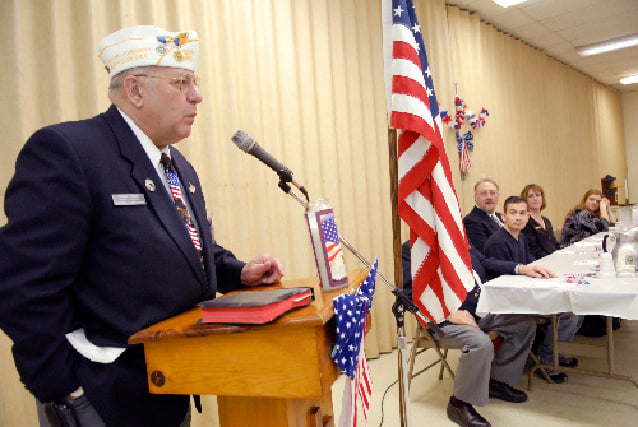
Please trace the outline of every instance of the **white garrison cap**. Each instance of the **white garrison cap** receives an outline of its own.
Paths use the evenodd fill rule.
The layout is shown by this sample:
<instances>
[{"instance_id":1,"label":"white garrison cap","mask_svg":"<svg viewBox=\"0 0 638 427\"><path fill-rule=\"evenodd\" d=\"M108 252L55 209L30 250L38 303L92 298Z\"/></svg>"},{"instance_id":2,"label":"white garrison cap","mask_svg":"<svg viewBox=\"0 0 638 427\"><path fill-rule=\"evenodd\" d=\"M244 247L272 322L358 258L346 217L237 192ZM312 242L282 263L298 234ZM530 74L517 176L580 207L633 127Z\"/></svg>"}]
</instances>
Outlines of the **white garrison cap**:
<instances>
[{"instance_id":1,"label":"white garrison cap","mask_svg":"<svg viewBox=\"0 0 638 427\"><path fill-rule=\"evenodd\" d=\"M194 71L197 63L199 52L199 41L197 32L191 30L173 33L151 25L140 25L122 29L110 34L100 41L97 46L97 53L111 77L125 70L142 66L161 66L181 68Z\"/></svg>"}]
</instances>

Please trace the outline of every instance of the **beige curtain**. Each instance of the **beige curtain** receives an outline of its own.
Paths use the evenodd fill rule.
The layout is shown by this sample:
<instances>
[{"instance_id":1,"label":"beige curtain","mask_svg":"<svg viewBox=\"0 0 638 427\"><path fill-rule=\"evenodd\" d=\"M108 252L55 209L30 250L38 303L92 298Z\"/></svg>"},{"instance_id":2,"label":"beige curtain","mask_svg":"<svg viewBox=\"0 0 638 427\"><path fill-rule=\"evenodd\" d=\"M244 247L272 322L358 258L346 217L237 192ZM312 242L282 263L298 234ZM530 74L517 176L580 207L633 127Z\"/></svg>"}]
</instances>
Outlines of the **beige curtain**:
<instances>
[{"instance_id":1,"label":"beige curtain","mask_svg":"<svg viewBox=\"0 0 638 427\"><path fill-rule=\"evenodd\" d=\"M92 116L108 108L107 76L93 49L103 36L126 25L153 24L172 30L196 29L202 39L199 68L204 98L192 136L178 145L199 172L218 241L246 259L265 251L277 255L285 264L287 279L316 275L302 207L277 188L277 177L265 166L236 149L229 139L236 129L244 129L295 172L295 178L309 189L311 199L327 198L334 208L340 233L371 260L378 255L383 275L393 278L392 237L388 171L387 129L384 94L380 0L5 0L0 3L0 35L5 51L0 60L3 78L1 110L0 196L4 196L19 150L28 136L42 125ZM588 187L599 187L599 178L609 173L623 182L626 175L621 104L617 93L482 22L478 16L445 5L443 0L416 0L441 109L453 111L454 87L476 113L484 106L490 110L487 126L476 133L472 172L464 181L458 172L455 133L445 131L446 145L463 213L473 205L472 187L477 178L490 174L500 183L503 195L519 193L524 184L535 182L544 186L548 197L547 216L559 226L565 213ZM10 353L10 341L3 335L0 340L0 365L5 373L0 390L0 425L36 425L32 399L19 382ZM393 298L379 280L373 312L373 328L366 342L367 355L373 358L396 347L395 322L390 310ZM210 425L214 411L210 410L193 422ZM359 268L361 263L349 254L346 259L349 268ZM204 406L214 409L214 401L208 398Z\"/></svg>"},{"instance_id":2,"label":"beige curtain","mask_svg":"<svg viewBox=\"0 0 638 427\"><path fill-rule=\"evenodd\" d=\"M589 188L600 188L600 178L608 174L615 176L621 185L628 171L624 153L623 120L619 94L569 67L480 21L480 17L453 7L447 8L450 41L451 71L459 93L476 113L484 106L491 112L486 126L474 133L473 172L456 187L466 214L473 206L473 185L480 177L491 176L501 185L501 200L509 195L518 194L526 184L537 183L545 188L547 203L545 214L556 227L560 227L567 212ZM450 109L454 109L449 99L439 101Z\"/></svg>"}]
</instances>

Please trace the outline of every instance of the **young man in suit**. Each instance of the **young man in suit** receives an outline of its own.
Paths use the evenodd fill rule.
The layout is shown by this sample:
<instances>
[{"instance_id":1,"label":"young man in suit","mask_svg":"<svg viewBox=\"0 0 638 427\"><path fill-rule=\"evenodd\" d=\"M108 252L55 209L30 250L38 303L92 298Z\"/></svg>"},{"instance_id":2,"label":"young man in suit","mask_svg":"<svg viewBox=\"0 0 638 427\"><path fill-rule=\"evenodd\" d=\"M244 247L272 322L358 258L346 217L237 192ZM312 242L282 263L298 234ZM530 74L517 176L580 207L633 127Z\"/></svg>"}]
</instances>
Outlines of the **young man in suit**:
<instances>
[{"instance_id":1,"label":"young man in suit","mask_svg":"<svg viewBox=\"0 0 638 427\"><path fill-rule=\"evenodd\" d=\"M188 424L189 396L149 395L143 347L126 343L129 336L140 329L187 310L199 302L239 287L275 283L282 277L282 266L274 256L262 255L245 264L215 241L197 172L173 145L189 136L202 98L195 69L200 44L196 31L174 33L152 26L135 26L115 32L98 43L98 54L111 76L109 95L112 105L106 112L87 120L57 124L40 129L27 142L17 158L15 173L6 191L5 209L9 221L0 231L0 326L13 341L13 355L22 381L40 402L53 402L48 407L68 425L175 426Z\"/></svg>"},{"instance_id":2,"label":"young man in suit","mask_svg":"<svg viewBox=\"0 0 638 427\"><path fill-rule=\"evenodd\" d=\"M480 252L484 254L484 247L487 240L491 235L503 226L500 214L495 212L499 198L499 188L495 181L490 178L485 178L478 181L474 187L474 196L476 204L470 213L463 218L463 222L466 230L469 243Z\"/></svg>"},{"instance_id":3,"label":"young man in suit","mask_svg":"<svg viewBox=\"0 0 638 427\"><path fill-rule=\"evenodd\" d=\"M514 262L486 258L471 246L470 253L476 284L460 307L451 313L445 321L439 324L442 335L435 337L445 344L462 350L454 382L454 394L450 397L447 410L448 418L463 427L486 427L492 425L473 408L486 405L490 397L520 404L528 399L526 393L513 387L519 382L530 349L535 336L536 324L532 317L525 315L488 315L481 318L476 315L476 308L481 290L480 284L486 280L486 270L499 272L503 274L513 274L516 267ZM410 294L412 285L410 241L402 245L403 286ZM528 265L518 269L519 273L538 278L555 276L552 272L540 266ZM492 343L483 331L494 330L501 334L502 343L496 356Z\"/></svg>"}]
</instances>

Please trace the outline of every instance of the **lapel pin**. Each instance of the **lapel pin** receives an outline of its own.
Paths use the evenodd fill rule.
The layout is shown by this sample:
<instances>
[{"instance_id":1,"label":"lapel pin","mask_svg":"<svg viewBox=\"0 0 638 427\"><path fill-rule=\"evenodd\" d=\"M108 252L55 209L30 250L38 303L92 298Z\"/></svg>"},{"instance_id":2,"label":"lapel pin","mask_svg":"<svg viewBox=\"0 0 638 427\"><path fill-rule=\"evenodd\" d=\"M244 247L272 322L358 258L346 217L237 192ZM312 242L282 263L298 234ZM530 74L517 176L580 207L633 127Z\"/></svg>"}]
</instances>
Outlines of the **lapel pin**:
<instances>
[{"instance_id":1,"label":"lapel pin","mask_svg":"<svg viewBox=\"0 0 638 427\"><path fill-rule=\"evenodd\" d=\"M149 178L148 178L146 179L145 180L145 185L146 189L152 192L155 191L155 185L153 181Z\"/></svg>"},{"instance_id":2,"label":"lapel pin","mask_svg":"<svg viewBox=\"0 0 638 427\"><path fill-rule=\"evenodd\" d=\"M195 192L195 186L192 184L190 184L189 187L189 192L192 194L196 193Z\"/></svg>"}]
</instances>

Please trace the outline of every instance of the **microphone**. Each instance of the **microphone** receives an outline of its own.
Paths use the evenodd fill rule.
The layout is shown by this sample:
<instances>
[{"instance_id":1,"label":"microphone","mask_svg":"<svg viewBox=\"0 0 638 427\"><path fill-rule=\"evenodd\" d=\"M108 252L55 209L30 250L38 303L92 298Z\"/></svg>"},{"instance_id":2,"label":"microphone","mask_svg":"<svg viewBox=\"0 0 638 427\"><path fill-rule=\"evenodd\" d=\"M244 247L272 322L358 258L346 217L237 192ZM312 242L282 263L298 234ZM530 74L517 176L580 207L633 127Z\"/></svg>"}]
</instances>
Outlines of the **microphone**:
<instances>
[{"instance_id":1,"label":"microphone","mask_svg":"<svg viewBox=\"0 0 638 427\"><path fill-rule=\"evenodd\" d=\"M241 130L237 130L231 139L236 146L243 151L253 156L268 166L277 173L281 181L286 182L290 182L302 192L308 200L308 194L304 187L300 185L293 179L293 175L291 171L269 153L262 148L249 134ZM281 185L280 181L280 186L284 191L289 192Z\"/></svg>"},{"instance_id":2,"label":"microphone","mask_svg":"<svg viewBox=\"0 0 638 427\"><path fill-rule=\"evenodd\" d=\"M286 179L288 181L292 181L292 172L260 146L252 137L242 130L237 130L232 138L233 143L244 152L250 154L264 163L276 172L282 179Z\"/></svg>"}]
</instances>

